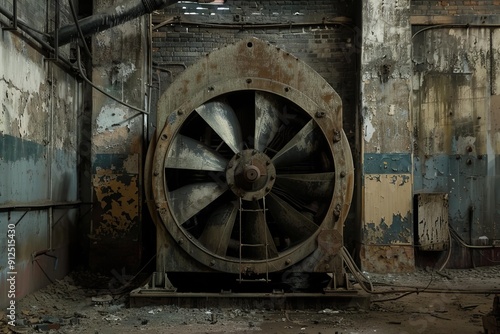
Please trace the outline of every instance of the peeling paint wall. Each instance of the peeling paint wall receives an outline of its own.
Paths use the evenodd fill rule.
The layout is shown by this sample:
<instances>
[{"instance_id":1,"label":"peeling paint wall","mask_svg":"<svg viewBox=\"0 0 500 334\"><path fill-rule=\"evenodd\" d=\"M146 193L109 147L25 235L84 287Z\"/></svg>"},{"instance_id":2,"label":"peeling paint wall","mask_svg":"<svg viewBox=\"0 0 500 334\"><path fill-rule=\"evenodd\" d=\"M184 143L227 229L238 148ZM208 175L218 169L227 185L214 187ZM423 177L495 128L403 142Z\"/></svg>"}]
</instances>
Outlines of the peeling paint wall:
<instances>
[{"instance_id":1,"label":"peeling paint wall","mask_svg":"<svg viewBox=\"0 0 500 334\"><path fill-rule=\"evenodd\" d=\"M479 238L487 238L489 244L500 239L500 179L499 175L500 147L498 120L499 110L499 66L500 54L497 48L500 41L500 30L496 28L468 27L460 27L437 29L429 29L415 35L413 60L415 65L413 80L413 98L415 137L415 191L432 193L444 192L449 194L449 224L466 243L476 245L482 242ZM453 243L452 257L449 265L455 267L466 267L476 264L491 264L496 258L489 256L484 256Z\"/></svg>"},{"instance_id":2,"label":"peeling paint wall","mask_svg":"<svg viewBox=\"0 0 500 334\"><path fill-rule=\"evenodd\" d=\"M70 269L70 255L75 238L78 210L73 207L49 207L55 203L70 203L78 200L77 157L78 138L77 133L77 116L82 105L81 84L71 75L49 60L43 50L35 49L32 43L20 34L4 31L0 37L0 56L1 62L0 81L0 304L2 308L8 303L6 280L8 271L17 271L16 297L19 298L44 286L52 280L64 277ZM39 10L39 0L18 2L21 17L31 17L30 23L44 31L46 15L37 17L31 13ZM15 270L8 268L7 241L8 224L14 224L16 243ZM36 252L45 251L58 260L45 255L33 256ZM16 205L27 209L13 209ZM0 2L3 7L6 2Z\"/></svg>"},{"instance_id":3,"label":"peeling paint wall","mask_svg":"<svg viewBox=\"0 0 500 334\"><path fill-rule=\"evenodd\" d=\"M412 132L410 107L411 87L411 33L409 19L410 0L400 0L391 2L380 0L363 0L362 5L362 30L361 79L360 87L361 99L361 146L363 165L360 189L361 242L360 253L361 266L366 271L385 272L410 271L414 269L413 238L413 212L412 189L413 182L411 153L412 149Z\"/></svg>"},{"instance_id":4,"label":"peeling paint wall","mask_svg":"<svg viewBox=\"0 0 500 334\"><path fill-rule=\"evenodd\" d=\"M129 271L135 271L140 265L142 250L141 235L142 213L142 167L144 144L143 137L145 121L143 114L119 103L94 90L92 94L92 174L91 178L93 198L92 218L90 236L90 265L92 269L108 273L113 269L120 271L124 268ZM146 55L147 17L142 17L97 34L93 36L93 67L92 78L93 82L117 99L139 109L144 109L146 97L147 71ZM95 13L116 5L119 1L103 0L95 0L93 5Z\"/></svg>"}]
</instances>

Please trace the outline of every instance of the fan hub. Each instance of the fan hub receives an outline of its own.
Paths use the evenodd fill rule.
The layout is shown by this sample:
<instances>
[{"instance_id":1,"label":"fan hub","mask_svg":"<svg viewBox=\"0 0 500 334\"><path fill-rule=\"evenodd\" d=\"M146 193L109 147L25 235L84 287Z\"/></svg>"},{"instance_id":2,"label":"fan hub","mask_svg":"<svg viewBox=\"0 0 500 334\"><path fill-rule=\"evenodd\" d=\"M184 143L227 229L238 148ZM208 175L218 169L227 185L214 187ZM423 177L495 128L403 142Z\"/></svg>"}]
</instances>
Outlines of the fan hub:
<instances>
[{"instance_id":1,"label":"fan hub","mask_svg":"<svg viewBox=\"0 0 500 334\"><path fill-rule=\"evenodd\" d=\"M271 160L266 154L254 150L248 149L237 154L230 160L226 169L226 179L229 186L236 195L247 201L257 200L262 198L271 191L273 185L276 178L276 170Z\"/></svg>"}]
</instances>

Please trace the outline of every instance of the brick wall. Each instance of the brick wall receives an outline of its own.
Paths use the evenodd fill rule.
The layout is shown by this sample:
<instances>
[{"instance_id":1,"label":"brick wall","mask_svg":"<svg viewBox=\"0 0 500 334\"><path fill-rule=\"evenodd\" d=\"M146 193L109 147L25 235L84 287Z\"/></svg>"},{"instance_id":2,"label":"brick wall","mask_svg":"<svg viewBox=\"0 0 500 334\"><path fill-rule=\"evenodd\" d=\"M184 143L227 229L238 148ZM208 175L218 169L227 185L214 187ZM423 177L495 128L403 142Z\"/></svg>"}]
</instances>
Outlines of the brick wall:
<instances>
[{"instance_id":1,"label":"brick wall","mask_svg":"<svg viewBox=\"0 0 500 334\"><path fill-rule=\"evenodd\" d=\"M497 13L500 8L500 0L444 0L440 1L432 0L411 0L411 9L412 15L447 15L451 16L460 15L489 15Z\"/></svg>"},{"instance_id":2,"label":"brick wall","mask_svg":"<svg viewBox=\"0 0 500 334\"><path fill-rule=\"evenodd\" d=\"M344 128L354 145L355 104L357 73L358 33L354 26L354 0L333 1L232 1L224 5L178 4L169 7L153 17L155 25L172 18L176 18L177 24L168 24L154 31L153 36L153 61L162 69L155 74L155 85L160 86L159 95L167 88L169 83L183 69L182 64L188 66L210 51L249 36L253 36L267 41L293 54L309 65L326 79L341 97L344 105Z\"/></svg>"}]
</instances>

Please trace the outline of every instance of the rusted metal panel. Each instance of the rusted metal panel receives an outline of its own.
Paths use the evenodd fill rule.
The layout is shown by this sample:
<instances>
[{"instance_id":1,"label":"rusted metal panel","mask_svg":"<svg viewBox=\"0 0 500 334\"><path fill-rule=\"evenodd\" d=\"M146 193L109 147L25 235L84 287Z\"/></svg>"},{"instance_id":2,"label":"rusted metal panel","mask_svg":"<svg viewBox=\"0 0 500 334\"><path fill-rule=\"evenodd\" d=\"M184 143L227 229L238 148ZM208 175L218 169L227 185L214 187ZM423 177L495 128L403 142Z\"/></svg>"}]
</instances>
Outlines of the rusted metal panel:
<instances>
[{"instance_id":1,"label":"rusted metal panel","mask_svg":"<svg viewBox=\"0 0 500 334\"><path fill-rule=\"evenodd\" d=\"M418 246L420 250L427 251L441 251L448 248L450 240L450 236L448 224L448 195L441 193L428 194L428 193L417 194L417 216Z\"/></svg>"},{"instance_id":2,"label":"rusted metal panel","mask_svg":"<svg viewBox=\"0 0 500 334\"><path fill-rule=\"evenodd\" d=\"M364 271L380 273L405 272L413 272L415 269L415 258L413 246L393 245L361 245L360 256L361 265Z\"/></svg>"},{"instance_id":3,"label":"rusted metal panel","mask_svg":"<svg viewBox=\"0 0 500 334\"><path fill-rule=\"evenodd\" d=\"M99 237L100 234L107 235L111 237L123 236L135 225L139 224L140 208L140 196L137 154L125 157L124 155L99 155L99 165L95 167L95 172L93 176L94 196L94 200L98 206L94 208L95 214L95 221L93 231L94 237ZM108 159L107 163L103 162Z\"/></svg>"},{"instance_id":4,"label":"rusted metal panel","mask_svg":"<svg viewBox=\"0 0 500 334\"><path fill-rule=\"evenodd\" d=\"M90 233L90 237L92 244L90 251L91 267L96 270L105 270L126 268L131 271L136 269L140 264L141 246L140 242L141 230L141 197L138 154L98 154L93 163L94 172L92 176L94 203L92 213L92 227Z\"/></svg>"}]
</instances>

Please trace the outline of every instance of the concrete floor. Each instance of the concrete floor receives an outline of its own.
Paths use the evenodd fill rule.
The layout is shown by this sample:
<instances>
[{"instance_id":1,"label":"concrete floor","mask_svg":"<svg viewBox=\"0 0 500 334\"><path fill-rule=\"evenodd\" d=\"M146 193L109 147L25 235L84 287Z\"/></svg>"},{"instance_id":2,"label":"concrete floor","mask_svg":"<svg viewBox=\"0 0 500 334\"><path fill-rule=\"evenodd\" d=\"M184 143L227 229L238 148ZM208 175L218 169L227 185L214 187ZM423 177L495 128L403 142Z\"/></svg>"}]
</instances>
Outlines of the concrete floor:
<instances>
[{"instance_id":1,"label":"concrete floor","mask_svg":"<svg viewBox=\"0 0 500 334\"><path fill-rule=\"evenodd\" d=\"M370 309L361 309L354 306L341 310L326 308L319 310L269 310L264 308L246 309L233 308L215 309L188 309L170 305L127 308L128 292L110 296L109 291L98 287L117 285L116 279L87 273L75 273L19 301L17 311L18 326L7 327L5 315L1 313L0 333L33 333L43 331L54 333L173 333L280 333L349 334L382 333L386 334L419 333L484 333L481 318L491 310L494 294L500 292L500 266L461 270L448 270L439 274L431 270L424 270L408 274L369 275L377 293L372 295ZM85 279L93 284L85 287L76 284L86 274ZM398 291L412 291L415 287L419 287L419 293L406 294ZM460 290L468 290L464 294Z\"/></svg>"}]
</instances>

